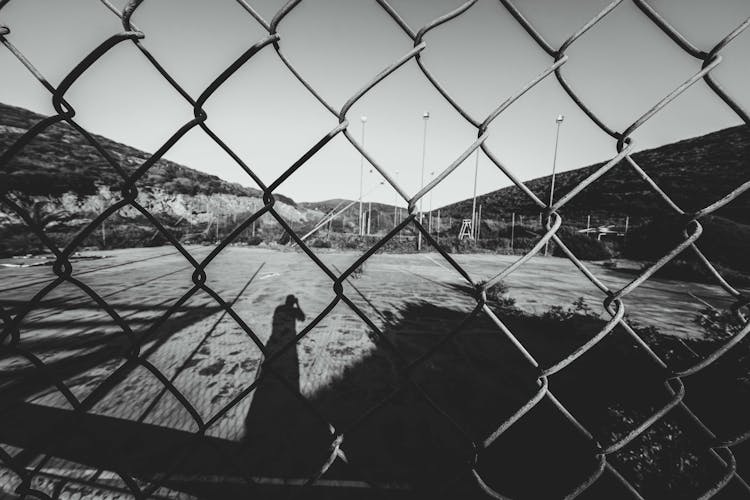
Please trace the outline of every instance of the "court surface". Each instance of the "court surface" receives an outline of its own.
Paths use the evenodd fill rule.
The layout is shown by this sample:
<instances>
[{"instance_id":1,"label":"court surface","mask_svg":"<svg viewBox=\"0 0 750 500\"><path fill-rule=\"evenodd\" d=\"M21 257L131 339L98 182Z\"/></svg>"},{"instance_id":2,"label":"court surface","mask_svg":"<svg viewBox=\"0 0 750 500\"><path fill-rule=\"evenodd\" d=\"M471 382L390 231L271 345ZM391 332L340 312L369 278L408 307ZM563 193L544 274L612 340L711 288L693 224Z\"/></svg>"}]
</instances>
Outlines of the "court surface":
<instances>
[{"instance_id":1,"label":"court surface","mask_svg":"<svg viewBox=\"0 0 750 500\"><path fill-rule=\"evenodd\" d=\"M90 396L92 421L86 424L102 435L129 435L135 422L155 432L153 439L171 443L200 429L198 422L213 422L204 433L218 443L241 443L272 419L285 426L320 430L319 438L309 438L310 449L325 445L328 434L314 422L285 421L283 414L292 403L267 397L271 389L246 390L260 376L263 357L255 342L261 342L275 352L305 328L335 299L331 279L302 252L229 246L206 268L207 286L233 307L235 318L207 293L199 290L162 321L163 317L192 286L192 266L171 246L83 253L73 262L73 275L110 304L136 337L147 334L140 351L154 368L172 383L194 410L193 415L153 372L143 367L122 368L123 359L112 354L130 341L108 312L73 284L64 283L45 296L20 322L20 347L48 365L80 402ZM396 330L406 338L411 334L435 338L453 328L456 319L469 313L477 304L461 286L465 282L438 253L422 254L378 254L368 260L360 277L347 280L343 293L382 331ZM328 404L334 396L345 402L352 390L362 392L355 382L364 378L355 367L367 365L372 373L389 370L368 325L341 301L301 340L277 359L277 375L314 404L327 419L342 421L358 412L342 403ZM22 423L0 440L12 455L39 436L38 427L58 418L64 423L72 408L60 388L53 385L23 356L0 358L0 387L25 406L15 418ZM726 295L716 286L651 279L624 299L629 316L643 324L655 326L664 333L686 337L701 335L691 320L703 306L693 295L717 306L727 305ZM509 294L523 311L539 314L556 305L567 307L580 296L596 311L601 311L602 296L567 259L536 257L508 277ZM0 267L0 306L13 314L55 278L49 265L28 267ZM492 277L517 258L513 256L464 254L453 256L476 282ZM83 446L69 446L41 469L69 475L72 469L90 475ZM319 258L337 276L360 256L354 252L320 251ZM632 277L591 263L591 270L613 290L625 285ZM262 460L265 480L274 480L274 463L289 465L281 447ZM304 473L318 456L312 451L290 467ZM377 401L388 389L378 386L360 400ZM117 371L121 375L108 391L94 392ZM212 247L191 246L187 248L199 261ZM14 485L7 470L0 477L6 491ZM213 468L197 463L202 475L210 476ZM296 306L284 309L289 295L296 297ZM275 439L272 432L258 441ZM31 464L40 457L23 457Z\"/></svg>"}]
</instances>

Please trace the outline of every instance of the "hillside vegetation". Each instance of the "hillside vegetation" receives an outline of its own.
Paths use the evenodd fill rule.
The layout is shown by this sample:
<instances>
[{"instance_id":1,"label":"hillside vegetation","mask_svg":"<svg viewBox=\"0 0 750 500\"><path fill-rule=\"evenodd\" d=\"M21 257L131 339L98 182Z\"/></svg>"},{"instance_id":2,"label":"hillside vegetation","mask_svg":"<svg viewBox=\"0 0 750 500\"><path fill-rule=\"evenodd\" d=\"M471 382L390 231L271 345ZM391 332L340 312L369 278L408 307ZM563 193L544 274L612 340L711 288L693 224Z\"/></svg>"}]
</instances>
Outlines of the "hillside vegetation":
<instances>
[{"instance_id":1,"label":"hillside vegetation","mask_svg":"<svg viewBox=\"0 0 750 500\"><path fill-rule=\"evenodd\" d=\"M103 157L87 140L66 122L53 125L37 136L6 164L0 165L0 192L15 192L33 196L58 196L68 192L80 196L96 194L102 185L114 190L122 184L122 179ZM137 184L139 189L160 189L167 194L204 195L223 194L261 198L260 190L228 182L216 176L192 169L161 158L140 179ZM0 103L0 152L4 152L24 133L45 117L25 109ZM98 135L93 135L99 142L126 171L132 172L149 158L149 154ZM282 195L276 195L277 199L294 207L295 201Z\"/></svg>"},{"instance_id":2,"label":"hillside vegetation","mask_svg":"<svg viewBox=\"0 0 750 500\"><path fill-rule=\"evenodd\" d=\"M105 209L121 199L122 177L84 137L68 124L59 122L49 127L0 165L0 194L6 194L29 214L36 227L41 228L54 244L63 247ZM263 206L262 195L258 189L250 188L162 159L155 163L136 183L138 190L137 203L158 219L173 236L181 241L212 242L229 234L236 225L249 217ZM168 241L141 212L130 206L125 206L107 218L100 228L82 242L82 247L108 248L161 245ZM46 247L14 211L0 203L0 257L47 251ZM25 132L42 120L43 116L21 108L0 104L0 155L4 154ZM133 172L151 156L147 153L95 134L96 139L126 172ZM277 213L296 226L310 224L323 216L319 211L297 207L293 199L275 193ZM274 219L267 215L234 240L238 242L257 242L259 238L278 240L285 232Z\"/></svg>"},{"instance_id":3,"label":"hillside vegetation","mask_svg":"<svg viewBox=\"0 0 750 500\"><path fill-rule=\"evenodd\" d=\"M697 210L719 199L750 179L750 127L738 126L633 154L633 159L677 204L687 211ZM562 214L579 217L591 214L604 218L612 215L649 218L668 208L664 202L626 161L622 161L563 207ZM510 213L536 215L540 210L517 186L511 186L478 197L477 203L482 204L483 218L507 217ZM555 181L555 199L562 197L603 164L598 164L558 174ZM717 215L745 224L750 223L750 196L746 193L718 211ZM548 200L551 177L547 176L528 181L524 184L543 200ZM471 198L442 208L442 213L456 217L464 217L471 212Z\"/></svg>"},{"instance_id":4,"label":"hillside vegetation","mask_svg":"<svg viewBox=\"0 0 750 500\"><path fill-rule=\"evenodd\" d=\"M118 198L122 179L93 146L68 124L58 123L47 129L0 167L0 193L11 193L56 243L63 244ZM579 258L594 260L624 257L651 262L679 242L685 222L672 216L663 200L623 161L575 197L562 211L563 226L558 234ZM260 190L224 181L218 177L165 160L158 161L138 180L138 203L152 213L181 241L212 242L230 233L232 228L263 206ZM742 125L633 154L634 159L674 201L688 211L706 207L750 179L750 130ZM438 243L449 251L523 253L532 248L545 231L538 207L515 185L478 197L482 210L480 242L457 241L462 219L470 216L471 199L440 208L440 221L433 217L431 230ZM381 203L364 203L364 216L371 214L368 236L359 237L359 202L342 199L298 203L278 194L276 209L300 236L312 231L327 213L339 214L310 238L310 244L322 248L368 248L407 216L406 210ZM742 282L750 282L746 256L750 250L750 195L746 193L702 221L705 233L698 244L712 261L737 274ZM139 246L165 243L152 224L133 208L127 206L106 220L107 228L87 238L83 245L100 247ZM44 249L18 217L0 204L0 255L11 255ZM0 155L44 116L23 109L0 104ZM266 215L236 241L257 244L262 241L288 243L291 239L272 217ZM95 138L129 173L138 168L150 154L99 136ZM598 164L556 175L557 200L602 165ZM675 260L675 274L689 274L692 279L709 279L688 251ZM409 225L386 247L387 251L414 251L416 232ZM590 226L613 225L618 236L600 240L579 231ZM528 181L526 185L542 199L548 198L549 176ZM629 231L623 239L625 216L629 216ZM552 244L551 253L562 255ZM512 225L510 214L518 215Z\"/></svg>"}]
</instances>

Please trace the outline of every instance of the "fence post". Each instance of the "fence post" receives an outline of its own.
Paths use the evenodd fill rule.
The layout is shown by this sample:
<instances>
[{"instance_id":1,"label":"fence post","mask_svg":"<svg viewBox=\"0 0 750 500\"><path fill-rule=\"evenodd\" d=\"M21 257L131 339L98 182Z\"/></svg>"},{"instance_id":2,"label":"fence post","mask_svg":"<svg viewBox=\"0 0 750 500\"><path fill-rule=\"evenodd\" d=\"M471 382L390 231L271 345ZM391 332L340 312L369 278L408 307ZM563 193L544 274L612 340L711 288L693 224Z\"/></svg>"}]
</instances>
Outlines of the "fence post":
<instances>
[{"instance_id":1,"label":"fence post","mask_svg":"<svg viewBox=\"0 0 750 500\"><path fill-rule=\"evenodd\" d=\"M102 223L101 227L102 237L102 247L105 248L106 246L106 230L105 228L106 220L103 220Z\"/></svg>"},{"instance_id":2,"label":"fence post","mask_svg":"<svg viewBox=\"0 0 750 500\"><path fill-rule=\"evenodd\" d=\"M480 237L481 221L482 209L482 205L480 204L478 212L477 222L476 235L476 240L478 241Z\"/></svg>"},{"instance_id":3,"label":"fence post","mask_svg":"<svg viewBox=\"0 0 750 500\"><path fill-rule=\"evenodd\" d=\"M515 212L512 213L511 230L511 237L510 246L511 254L513 253L514 247L514 239L515 219Z\"/></svg>"},{"instance_id":4,"label":"fence post","mask_svg":"<svg viewBox=\"0 0 750 500\"><path fill-rule=\"evenodd\" d=\"M441 221L440 214L440 210L439 208L437 215L436 237L436 240L439 244L440 230Z\"/></svg>"}]
</instances>

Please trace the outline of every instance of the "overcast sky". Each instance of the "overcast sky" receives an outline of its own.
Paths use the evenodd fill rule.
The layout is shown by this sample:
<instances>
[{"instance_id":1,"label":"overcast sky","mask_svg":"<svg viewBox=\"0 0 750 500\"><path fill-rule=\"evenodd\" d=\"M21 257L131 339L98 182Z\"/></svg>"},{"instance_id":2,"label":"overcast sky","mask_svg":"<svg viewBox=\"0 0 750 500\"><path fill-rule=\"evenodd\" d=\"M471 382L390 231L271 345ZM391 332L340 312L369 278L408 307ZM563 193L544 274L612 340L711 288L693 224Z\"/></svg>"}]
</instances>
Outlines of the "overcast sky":
<instances>
[{"instance_id":1,"label":"overcast sky","mask_svg":"<svg viewBox=\"0 0 750 500\"><path fill-rule=\"evenodd\" d=\"M584 101L612 128L622 131L651 106L700 69L700 63L684 53L627 0L572 46L562 72ZM337 124L336 120L285 68L269 45L226 82L207 102L208 123L268 184ZM412 43L374 0L305 0L280 24L281 48L303 76L336 108L379 71L411 49ZM479 120L552 62L496 0L479 0L467 13L427 35L423 61L456 99ZM359 139L362 125L358 117L366 114L366 149L413 194L420 184L424 110L430 112L427 134L427 172L443 170L476 139L476 132L433 88L412 60L372 90L349 111L350 131ZM91 131L152 153L192 115L192 109L159 75L130 42L119 44L79 79L65 97L77 110L76 120ZM146 35L143 43L195 98L219 73L266 32L235 0L144 0L133 21ZM487 145L522 180L550 174L557 114L564 114L557 168L564 171L607 159L615 154L615 142L594 126L551 76L493 121ZM121 29L119 20L97 0L13 0L0 11L0 23L11 27L9 38L55 86L90 49ZM741 123L738 118L700 81L634 134L638 150ZM278 189L300 202L359 196L359 155L340 134ZM652 5L698 47L707 50L750 15L749 0L652 0ZM555 47L608 4L609 0L517 0L520 9ZM238 167L196 127L166 154L166 158L247 186L253 183ZM6 49L0 47L0 101L47 114L53 113L50 96ZM750 109L750 29L723 51L724 62L713 72L718 82L746 109ZM392 4L414 30L462 3L456 0L392 0ZM474 159L470 158L434 191L434 207L472 196ZM484 156L480 156L479 190L480 194L510 183ZM284 1L249 0L268 21ZM376 187L368 199L393 203L393 189ZM365 192L378 183L377 173L366 176Z\"/></svg>"}]
</instances>

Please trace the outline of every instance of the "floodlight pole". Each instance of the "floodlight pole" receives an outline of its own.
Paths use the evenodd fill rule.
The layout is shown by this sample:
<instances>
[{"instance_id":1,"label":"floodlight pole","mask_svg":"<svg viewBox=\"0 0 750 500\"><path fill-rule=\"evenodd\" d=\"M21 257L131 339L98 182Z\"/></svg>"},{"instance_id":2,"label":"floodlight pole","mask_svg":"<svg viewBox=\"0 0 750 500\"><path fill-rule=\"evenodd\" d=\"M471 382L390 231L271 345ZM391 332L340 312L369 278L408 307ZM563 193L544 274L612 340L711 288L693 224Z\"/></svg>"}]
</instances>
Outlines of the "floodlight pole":
<instances>
[{"instance_id":1,"label":"floodlight pole","mask_svg":"<svg viewBox=\"0 0 750 500\"><path fill-rule=\"evenodd\" d=\"M360 182L359 205L359 234L360 236L364 234L363 219L363 182L364 160L364 156L362 153L360 156ZM362 128L361 133L361 145L363 149L365 145L365 125L367 121L367 117L363 114L361 117Z\"/></svg>"},{"instance_id":2,"label":"floodlight pole","mask_svg":"<svg viewBox=\"0 0 750 500\"><path fill-rule=\"evenodd\" d=\"M557 125L556 132L555 146L554 150L552 170L550 192L549 203L549 207L551 207L553 203L555 183L556 168L556 164L558 149L560 129L561 125L564 120L564 116L560 113L555 120ZM549 240L545 243L544 255L547 256L548 252ZM548 217L548 224L549 222L549 215Z\"/></svg>"},{"instance_id":3,"label":"floodlight pole","mask_svg":"<svg viewBox=\"0 0 750 500\"><path fill-rule=\"evenodd\" d=\"M476 202L477 182L478 176L479 154L479 149L476 150L475 165L474 187L473 191L472 212L471 222L472 220L472 239L476 240L477 233L476 230Z\"/></svg>"},{"instance_id":4,"label":"floodlight pole","mask_svg":"<svg viewBox=\"0 0 750 500\"><path fill-rule=\"evenodd\" d=\"M426 148L427 128L427 124L430 116L430 112L424 112L422 116L424 122L423 143L422 160L421 181L420 190L424 188L425 161L426 157ZM423 196L419 202L419 222L421 226L423 219ZM417 231L417 250L421 251L422 236L421 231Z\"/></svg>"},{"instance_id":5,"label":"floodlight pole","mask_svg":"<svg viewBox=\"0 0 750 500\"><path fill-rule=\"evenodd\" d=\"M371 223L372 203L372 199L368 200L367 222L366 229L366 234L369 236L371 233L371 227L372 227ZM373 174L373 169L371 168L369 172L371 174Z\"/></svg>"}]
</instances>

